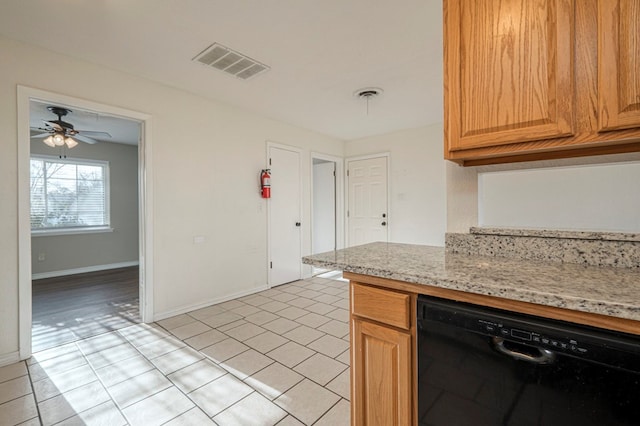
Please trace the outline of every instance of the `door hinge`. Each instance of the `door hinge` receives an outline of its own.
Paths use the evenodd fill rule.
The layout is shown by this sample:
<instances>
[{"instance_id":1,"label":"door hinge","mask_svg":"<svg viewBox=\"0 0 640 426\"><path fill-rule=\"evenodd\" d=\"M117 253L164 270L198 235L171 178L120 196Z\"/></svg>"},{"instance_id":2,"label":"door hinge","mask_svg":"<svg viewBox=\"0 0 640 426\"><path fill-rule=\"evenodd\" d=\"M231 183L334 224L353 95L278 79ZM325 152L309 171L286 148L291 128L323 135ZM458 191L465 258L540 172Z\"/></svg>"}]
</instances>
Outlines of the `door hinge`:
<instances>
[{"instance_id":1,"label":"door hinge","mask_svg":"<svg viewBox=\"0 0 640 426\"><path fill-rule=\"evenodd\" d=\"M273 262L270 262L270 269L274 268L273 267Z\"/></svg>"},{"instance_id":2,"label":"door hinge","mask_svg":"<svg viewBox=\"0 0 640 426\"><path fill-rule=\"evenodd\" d=\"M350 213L348 209L347 211L347 217L351 216L350 215Z\"/></svg>"},{"instance_id":3,"label":"door hinge","mask_svg":"<svg viewBox=\"0 0 640 426\"><path fill-rule=\"evenodd\" d=\"M270 167L272 164L272 160L273 159L269 158L269 163Z\"/></svg>"},{"instance_id":4,"label":"door hinge","mask_svg":"<svg viewBox=\"0 0 640 426\"><path fill-rule=\"evenodd\" d=\"M336 177L336 173L334 169L333 174L333 176Z\"/></svg>"},{"instance_id":5,"label":"door hinge","mask_svg":"<svg viewBox=\"0 0 640 426\"><path fill-rule=\"evenodd\" d=\"M347 177L349 177L349 170L347 170Z\"/></svg>"}]
</instances>

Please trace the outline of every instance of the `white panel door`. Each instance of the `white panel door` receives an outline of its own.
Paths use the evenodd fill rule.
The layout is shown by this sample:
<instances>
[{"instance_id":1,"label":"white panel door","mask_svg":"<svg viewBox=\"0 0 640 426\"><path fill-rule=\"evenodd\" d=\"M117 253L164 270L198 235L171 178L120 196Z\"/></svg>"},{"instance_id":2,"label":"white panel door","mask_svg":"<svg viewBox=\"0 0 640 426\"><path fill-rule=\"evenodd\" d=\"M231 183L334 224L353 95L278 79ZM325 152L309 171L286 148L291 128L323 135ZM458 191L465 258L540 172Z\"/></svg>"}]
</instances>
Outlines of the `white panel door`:
<instances>
[{"instance_id":1,"label":"white panel door","mask_svg":"<svg viewBox=\"0 0 640 426\"><path fill-rule=\"evenodd\" d=\"M270 266L269 271L269 284L273 286L301 279L302 264L301 259L301 185L300 153L296 151L270 146L269 151L271 174L271 197L269 201L269 220L270 224L269 253Z\"/></svg>"},{"instance_id":2,"label":"white panel door","mask_svg":"<svg viewBox=\"0 0 640 426\"><path fill-rule=\"evenodd\" d=\"M367 159L349 161L348 166L348 246L354 246L379 241L388 241L388 199L387 156Z\"/></svg>"}]
</instances>

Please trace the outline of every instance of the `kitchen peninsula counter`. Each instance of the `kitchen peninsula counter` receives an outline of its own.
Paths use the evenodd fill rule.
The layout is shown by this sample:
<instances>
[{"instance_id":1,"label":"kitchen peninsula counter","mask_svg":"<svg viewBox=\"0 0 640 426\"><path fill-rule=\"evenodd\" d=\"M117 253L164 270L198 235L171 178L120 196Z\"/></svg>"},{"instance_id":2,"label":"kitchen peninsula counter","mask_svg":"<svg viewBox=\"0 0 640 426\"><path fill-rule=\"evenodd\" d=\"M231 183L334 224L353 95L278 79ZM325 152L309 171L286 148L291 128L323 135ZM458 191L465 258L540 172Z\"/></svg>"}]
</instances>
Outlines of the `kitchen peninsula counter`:
<instances>
[{"instance_id":1,"label":"kitchen peninsula counter","mask_svg":"<svg viewBox=\"0 0 640 426\"><path fill-rule=\"evenodd\" d=\"M473 254L455 251L480 249L495 253L492 246L463 239L476 237L453 236L460 244L448 248L380 242L304 257L303 262L317 267L343 271L344 277L350 280L350 305L351 425L383 424L416 425L419 417L417 400L418 378L417 300L420 294L549 318L640 335L640 269L605 266L587 266L578 264ZM503 249L515 246L491 241L505 253L518 251Z\"/></svg>"},{"instance_id":2,"label":"kitchen peninsula counter","mask_svg":"<svg viewBox=\"0 0 640 426\"><path fill-rule=\"evenodd\" d=\"M552 314L555 308L594 315L595 321L587 324L612 328L597 321L598 315L620 320L626 324L621 331L640 334L640 313L640 271L636 268L620 268L589 266L567 263L557 263L499 257L450 253L442 247L378 242L330 252L304 257L303 262L317 267L343 271L352 281L360 276L367 276L370 284L420 294L427 294L449 298L463 299L470 295L487 296L500 302L497 307L534 314L539 310L542 316L571 320L575 319Z\"/></svg>"}]
</instances>

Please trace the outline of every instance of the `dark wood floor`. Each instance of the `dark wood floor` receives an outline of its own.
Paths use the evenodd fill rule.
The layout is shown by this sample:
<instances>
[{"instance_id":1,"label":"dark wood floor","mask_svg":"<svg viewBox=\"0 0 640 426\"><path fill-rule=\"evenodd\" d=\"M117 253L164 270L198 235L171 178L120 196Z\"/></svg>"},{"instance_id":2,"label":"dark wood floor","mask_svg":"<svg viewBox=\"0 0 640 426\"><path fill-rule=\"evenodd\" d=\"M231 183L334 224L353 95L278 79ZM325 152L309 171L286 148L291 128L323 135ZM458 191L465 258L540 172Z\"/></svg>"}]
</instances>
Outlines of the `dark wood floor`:
<instances>
[{"instance_id":1,"label":"dark wood floor","mask_svg":"<svg viewBox=\"0 0 640 426\"><path fill-rule=\"evenodd\" d=\"M36 352L63 344L128 326L140 322L139 311L139 271L137 266L125 268L37 280L33 280L33 307L32 352Z\"/></svg>"}]
</instances>

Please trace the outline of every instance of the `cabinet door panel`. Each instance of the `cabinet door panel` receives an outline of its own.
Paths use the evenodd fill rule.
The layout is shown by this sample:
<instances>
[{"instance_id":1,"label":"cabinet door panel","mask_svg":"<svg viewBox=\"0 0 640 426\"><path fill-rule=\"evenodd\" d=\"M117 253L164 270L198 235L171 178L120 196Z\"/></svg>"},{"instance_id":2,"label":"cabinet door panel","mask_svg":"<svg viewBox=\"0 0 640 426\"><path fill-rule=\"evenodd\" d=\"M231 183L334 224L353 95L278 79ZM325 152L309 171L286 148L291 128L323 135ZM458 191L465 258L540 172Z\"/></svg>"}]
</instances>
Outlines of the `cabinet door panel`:
<instances>
[{"instance_id":1,"label":"cabinet door panel","mask_svg":"<svg viewBox=\"0 0 640 426\"><path fill-rule=\"evenodd\" d=\"M445 0L445 55L445 115L448 147L451 151L573 135L573 37L574 31L573 0Z\"/></svg>"},{"instance_id":2,"label":"cabinet door panel","mask_svg":"<svg viewBox=\"0 0 640 426\"><path fill-rule=\"evenodd\" d=\"M605 131L636 127L640 127L640 0L600 0L598 4L598 67L599 131Z\"/></svg>"},{"instance_id":3,"label":"cabinet door panel","mask_svg":"<svg viewBox=\"0 0 640 426\"><path fill-rule=\"evenodd\" d=\"M411 338L409 333L400 331L357 319L353 319L352 326L353 361L352 383L355 384L352 403L352 424L359 425L410 425L412 417L412 375Z\"/></svg>"}]
</instances>

